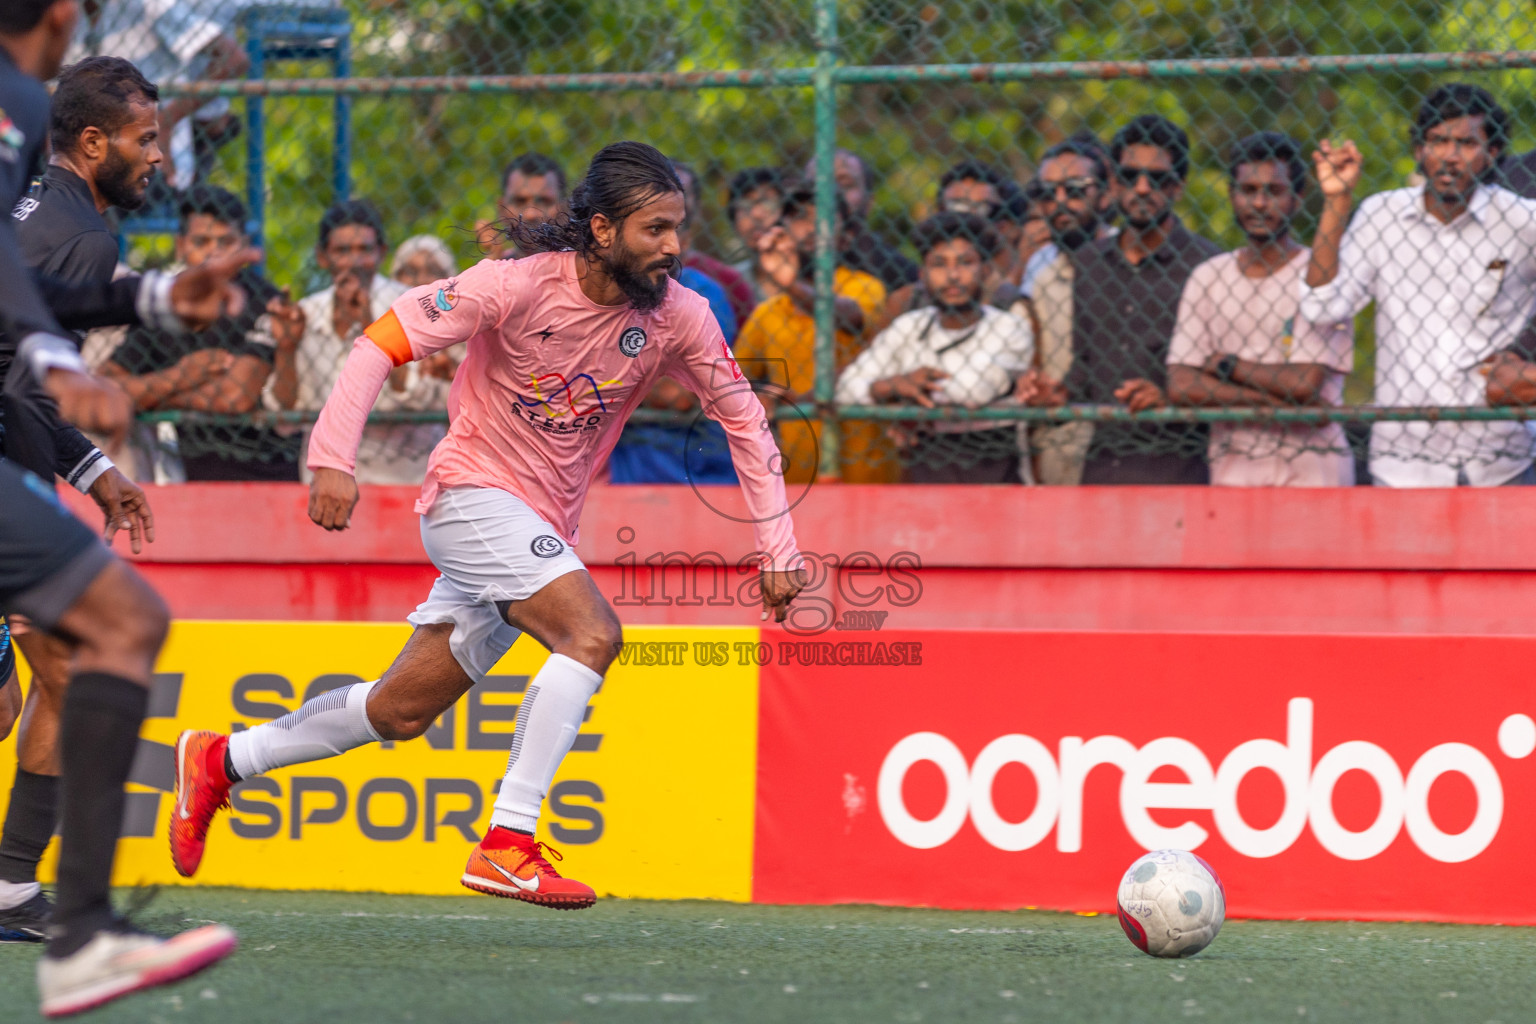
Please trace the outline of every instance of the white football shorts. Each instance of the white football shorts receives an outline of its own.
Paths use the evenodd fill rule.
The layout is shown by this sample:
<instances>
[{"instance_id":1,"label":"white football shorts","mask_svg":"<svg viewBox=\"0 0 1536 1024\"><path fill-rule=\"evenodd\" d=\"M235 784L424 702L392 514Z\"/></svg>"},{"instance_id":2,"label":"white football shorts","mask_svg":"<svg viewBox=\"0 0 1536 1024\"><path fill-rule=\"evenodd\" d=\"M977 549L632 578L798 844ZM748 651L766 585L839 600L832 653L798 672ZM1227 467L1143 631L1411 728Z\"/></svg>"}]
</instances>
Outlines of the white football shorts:
<instances>
[{"instance_id":1,"label":"white football shorts","mask_svg":"<svg viewBox=\"0 0 1536 1024\"><path fill-rule=\"evenodd\" d=\"M558 577L586 567L550 524L518 498L505 491L491 488L455 487L441 490L429 513L421 517L421 538L428 556L440 574L426 600L406 619L413 625L452 623L450 647L457 661L476 683L481 682L521 634L506 623L495 602L526 600Z\"/></svg>"}]
</instances>

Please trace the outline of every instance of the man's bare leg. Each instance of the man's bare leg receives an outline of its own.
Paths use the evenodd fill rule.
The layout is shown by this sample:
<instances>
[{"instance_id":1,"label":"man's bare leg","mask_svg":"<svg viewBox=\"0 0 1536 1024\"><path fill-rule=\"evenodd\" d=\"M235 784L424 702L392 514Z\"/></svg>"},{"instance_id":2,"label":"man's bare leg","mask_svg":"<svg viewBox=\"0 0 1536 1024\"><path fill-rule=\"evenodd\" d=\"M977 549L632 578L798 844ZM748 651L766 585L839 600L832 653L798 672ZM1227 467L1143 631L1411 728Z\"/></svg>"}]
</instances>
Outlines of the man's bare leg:
<instances>
[{"instance_id":1,"label":"man's bare leg","mask_svg":"<svg viewBox=\"0 0 1536 1024\"><path fill-rule=\"evenodd\" d=\"M58 732L68 677L71 650L67 643L32 629L12 634L33 672L21 717L17 745L18 771L13 782L0 839L0 912L31 906L30 917L46 916L48 905L42 899L36 877L37 866L58 824ZM33 921L12 920L14 915L7 915L0 925L15 930L24 922L32 930Z\"/></svg>"},{"instance_id":2,"label":"man's bare leg","mask_svg":"<svg viewBox=\"0 0 1536 1024\"><path fill-rule=\"evenodd\" d=\"M110 873L125 802L124 787L137 747L138 733L147 706L153 666L168 630L169 612L155 591L124 562L112 558L60 618L52 631L71 640L75 651L59 729L59 751L63 772L60 785L62 823L54 927L49 939L50 956L68 956L114 921L108 890Z\"/></svg>"},{"instance_id":3,"label":"man's bare leg","mask_svg":"<svg viewBox=\"0 0 1536 1024\"><path fill-rule=\"evenodd\" d=\"M418 627L380 680L348 685L314 698L289 715L230 736L227 766L233 769L235 782L283 766L327 758L367 743L382 740L405 740L419 737L474 684L453 656L449 642L453 627L446 623Z\"/></svg>"},{"instance_id":4,"label":"man's bare leg","mask_svg":"<svg viewBox=\"0 0 1536 1024\"><path fill-rule=\"evenodd\" d=\"M623 642L618 620L585 569L563 574L526 600L498 604L504 618L511 625L532 635L553 652L528 685L519 707L506 772L498 792L488 831L471 854L460 882L468 888L490 895L516 899L553 909L580 909L592 906L597 896L590 885L561 875L548 860L559 855L534 836L540 810L556 772L574 742L590 700Z\"/></svg>"},{"instance_id":5,"label":"man's bare leg","mask_svg":"<svg viewBox=\"0 0 1536 1024\"><path fill-rule=\"evenodd\" d=\"M374 741L411 739L421 735L474 684L452 654L449 640L454 627L449 623L419 626L381 679L348 685L313 698L290 714L227 737L211 731L187 731L178 738L176 753L176 797L171 810L169 833L173 864L181 875L191 878L201 864L211 819L224 804L230 788L242 780L284 766L328 758Z\"/></svg>"},{"instance_id":6,"label":"man's bare leg","mask_svg":"<svg viewBox=\"0 0 1536 1024\"><path fill-rule=\"evenodd\" d=\"M419 737L473 686L473 681L459 664L450 649L451 624L432 624L417 627L403 649L369 693L367 704L368 719L383 740L406 740Z\"/></svg>"},{"instance_id":7,"label":"man's bare leg","mask_svg":"<svg viewBox=\"0 0 1536 1024\"><path fill-rule=\"evenodd\" d=\"M18 762L23 771L41 775L56 776L60 773L58 750L58 733L70 668L71 648L65 641L31 628L13 637L31 669L31 681L20 720L17 747Z\"/></svg>"},{"instance_id":8,"label":"man's bare leg","mask_svg":"<svg viewBox=\"0 0 1536 1024\"><path fill-rule=\"evenodd\" d=\"M277 768L327 758L370 742L418 738L474 684L451 650L451 623L419 626L380 680L350 685L314 698L289 715L227 737L210 732L187 732L177 741L177 798L171 816L171 848L176 870L190 878L201 863L209 824L233 783ZM587 572L562 575L527 600L506 603L500 608L507 623L532 635L553 653L532 682L520 707L513 749L493 823L530 834L551 778L574 739L588 700L623 643L619 621Z\"/></svg>"},{"instance_id":9,"label":"man's bare leg","mask_svg":"<svg viewBox=\"0 0 1536 1024\"><path fill-rule=\"evenodd\" d=\"M8 738L19 719L23 706L23 696L20 688L19 674L14 667L2 670L6 677L0 681L0 743Z\"/></svg>"}]
</instances>

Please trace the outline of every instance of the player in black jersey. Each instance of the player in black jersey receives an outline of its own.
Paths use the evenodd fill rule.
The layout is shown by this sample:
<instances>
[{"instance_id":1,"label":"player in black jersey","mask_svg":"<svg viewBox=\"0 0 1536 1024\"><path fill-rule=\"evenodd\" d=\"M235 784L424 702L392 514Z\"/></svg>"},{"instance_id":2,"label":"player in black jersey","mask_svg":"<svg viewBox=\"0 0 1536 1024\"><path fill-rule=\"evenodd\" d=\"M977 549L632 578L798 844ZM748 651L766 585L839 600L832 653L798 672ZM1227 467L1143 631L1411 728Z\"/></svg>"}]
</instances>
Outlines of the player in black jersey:
<instances>
[{"instance_id":1,"label":"player in black jersey","mask_svg":"<svg viewBox=\"0 0 1536 1024\"><path fill-rule=\"evenodd\" d=\"M128 60L94 56L67 68L59 75L51 103L49 123L52 153L46 173L15 206L12 219L27 267L58 280L73 283L110 283L117 265L118 245L103 214L110 207L138 209L161 157L158 142L158 90ZM50 906L36 880L36 867L57 826L57 733L68 676L69 648L65 642L14 621L15 643L32 671L32 683L21 719L17 747L18 767L0 837L0 941L43 941ZM57 475L96 500L105 512L108 541L117 527L126 526L136 553L143 537L152 537L153 521L144 493L73 427L57 418L45 396L35 396L25 407L11 400L0 404L0 454L46 481ZM0 674L0 683L19 694L19 683ZM0 381L10 368L0 365Z\"/></svg>"},{"instance_id":2,"label":"player in black jersey","mask_svg":"<svg viewBox=\"0 0 1536 1024\"><path fill-rule=\"evenodd\" d=\"M55 906L46 951L37 964L43 1014L52 1018L80 1012L134 991L185 977L230 953L236 941L228 928L210 924L166 939L142 932L116 917L110 902L109 880L124 803L124 787L147 704L152 667L169 623L164 603L143 580L61 507L48 484L0 459L0 608L19 612L73 645L72 669L60 727L62 829ZM7 338L3 348L17 360L5 383L6 394L28 409L41 387L75 425L122 440L132 413L123 391L89 374L50 308L69 310L68 326L79 328L140 321L175 329L210 323L240 301L228 280L258 255L244 250L173 278L151 274L102 285L64 283L27 271L8 218L0 218L0 324ZM40 82L56 73L80 13L77 0L10 0L0 5L0 208L12 207L21 198L41 151L50 98Z\"/></svg>"}]
</instances>

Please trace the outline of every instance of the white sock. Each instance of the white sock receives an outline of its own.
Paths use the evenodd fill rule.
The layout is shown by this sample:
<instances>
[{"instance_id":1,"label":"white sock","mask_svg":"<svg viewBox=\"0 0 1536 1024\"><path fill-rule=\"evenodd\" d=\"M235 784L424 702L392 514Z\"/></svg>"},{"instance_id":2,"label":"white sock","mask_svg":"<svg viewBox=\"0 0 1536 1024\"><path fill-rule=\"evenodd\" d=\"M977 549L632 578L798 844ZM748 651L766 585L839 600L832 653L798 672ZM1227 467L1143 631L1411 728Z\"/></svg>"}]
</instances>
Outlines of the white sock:
<instances>
[{"instance_id":1,"label":"white sock","mask_svg":"<svg viewBox=\"0 0 1536 1024\"><path fill-rule=\"evenodd\" d=\"M367 698L377 680L337 688L312 699L290 714L247 730L233 733L229 740L230 760L237 774L244 779L281 767L335 756L347 750L381 739L367 718L366 707Z\"/></svg>"},{"instance_id":2,"label":"white sock","mask_svg":"<svg viewBox=\"0 0 1536 1024\"><path fill-rule=\"evenodd\" d=\"M532 833L537 823L540 808L555 773L578 733L588 702L602 683L602 675L568 657L558 654L552 655L531 681L519 707L506 775L499 790L490 824Z\"/></svg>"},{"instance_id":3,"label":"white sock","mask_svg":"<svg viewBox=\"0 0 1536 1024\"><path fill-rule=\"evenodd\" d=\"M41 886L38 882L18 883L0 881L0 909L6 910L21 906L41 891Z\"/></svg>"}]
</instances>

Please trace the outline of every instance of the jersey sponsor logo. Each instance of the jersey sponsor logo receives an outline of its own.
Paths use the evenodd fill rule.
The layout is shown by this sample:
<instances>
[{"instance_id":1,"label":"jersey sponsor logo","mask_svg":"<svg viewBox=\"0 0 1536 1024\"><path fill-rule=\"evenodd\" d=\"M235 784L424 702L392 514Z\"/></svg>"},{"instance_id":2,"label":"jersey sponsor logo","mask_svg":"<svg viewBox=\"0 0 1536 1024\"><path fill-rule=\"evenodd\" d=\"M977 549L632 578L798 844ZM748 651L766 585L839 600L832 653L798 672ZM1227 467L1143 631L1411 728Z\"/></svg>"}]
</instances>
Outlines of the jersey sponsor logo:
<instances>
[{"instance_id":1,"label":"jersey sponsor logo","mask_svg":"<svg viewBox=\"0 0 1536 1024\"><path fill-rule=\"evenodd\" d=\"M564 552L564 545L562 541L551 535L540 535L531 542L530 549L533 554L541 558L552 558Z\"/></svg>"},{"instance_id":2,"label":"jersey sponsor logo","mask_svg":"<svg viewBox=\"0 0 1536 1024\"><path fill-rule=\"evenodd\" d=\"M539 375L530 375L533 397L517 394L518 404L513 406L514 415L540 430L555 434L581 433L596 430L609 410L610 395L605 396L603 389L621 383L619 378L598 382L591 374L581 373L569 378L558 372L550 372Z\"/></svg>"},{"instance_id":3,"label":"jersey sponsor logo","mask_svg":"<svg viewBox=\"0 0 1536 1024\"><path fill-rule=\"evenodd\" d=\"M455 306L459 297L457 290L457 279L449 279L443 287L437 289L433 300L436 308L442 312L450 312Z\"/></svg>"},{"instance_id":4,"label":"jersey sponsor logo","mask_svg":"<svg viewBox=\"0 0 1536 1024\"><path fill-rule=\"evenodd\" d=\"M618 345L621 353L625 356L631 358L637 357L647 342L647 335L643 329L635 325L624 330L620 336Z\"/></svg>"},{"instance_id":5,"label":"jersey sponsor logo","mask_svg":"<svg viewBox=\"0 0 1536 1024\"><path fill-rule=\"evenodd\" d=\"M13 219L24 221L40 207L40 200L29 196L24 196L17 203L12 212Z\"/></svg>"},{"instance_id":6,"label":"jersey sponsor logo","mask_svg":"<svg viewBox=\"0 0 1536 1024\"><path fill-rule=\"evenodd\" d=\"M543 407L552 417L561 414L552 403L563 399L568 413L575 416L587 415L596 412L607 412L608 408L602 389L620 383L620 377L598 383L591 374L582 373L568 379L562 373L550 372L538 376L530 375L535 397L531 400L519 395L520 402L528 408ZM581 410L576 407L578 398L584 398L589 394L594 403ZM546 397L544 390L552 385L558 385Z\"/></svg>"}]
</instances>

